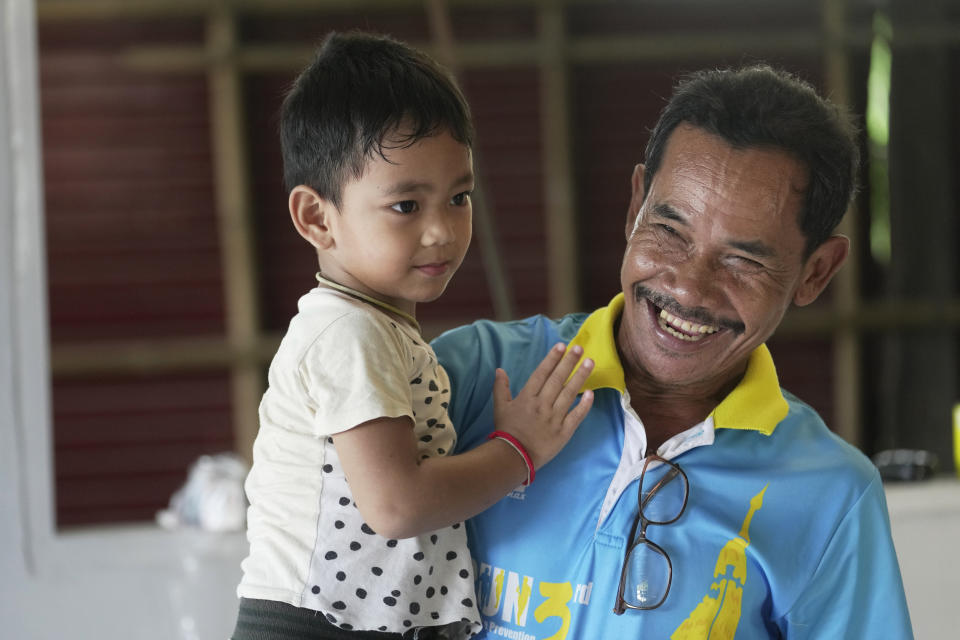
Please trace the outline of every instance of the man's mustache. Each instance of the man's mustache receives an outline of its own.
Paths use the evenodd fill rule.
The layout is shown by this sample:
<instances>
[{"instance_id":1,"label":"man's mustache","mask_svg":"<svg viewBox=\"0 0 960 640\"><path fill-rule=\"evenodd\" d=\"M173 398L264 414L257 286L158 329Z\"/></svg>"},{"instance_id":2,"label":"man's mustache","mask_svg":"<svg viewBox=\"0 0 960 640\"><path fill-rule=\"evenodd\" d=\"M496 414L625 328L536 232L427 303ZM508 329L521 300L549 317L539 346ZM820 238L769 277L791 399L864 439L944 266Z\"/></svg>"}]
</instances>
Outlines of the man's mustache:
<instances>
[{"instance_id":1,"label":"man's mustache","mask_svg":"<svg viewBox=\"0 0 960 640\"><path fill-rule=\"evenodd\" d=\"M633 289L637 301L647 300L659 308L664 309L677 316L696 321L701 324L716 326L730 330L739 335L745 331L745 324L739 321L717 317L706 309L702 307L687 308L681 305L674 299L669 296L652 290L640 284L636 284Z\"/></svg>"}]
</instances>

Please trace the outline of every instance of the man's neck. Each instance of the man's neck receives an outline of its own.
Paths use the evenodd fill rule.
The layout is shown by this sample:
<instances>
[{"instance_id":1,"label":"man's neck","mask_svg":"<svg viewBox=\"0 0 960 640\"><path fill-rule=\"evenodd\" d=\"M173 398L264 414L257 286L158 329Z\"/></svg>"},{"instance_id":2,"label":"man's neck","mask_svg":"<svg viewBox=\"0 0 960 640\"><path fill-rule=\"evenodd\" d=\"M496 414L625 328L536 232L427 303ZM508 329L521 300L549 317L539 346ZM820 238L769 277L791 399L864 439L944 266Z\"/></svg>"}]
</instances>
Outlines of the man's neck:
<instances>
[{"instance_id":1,"label":"man's neck","mask_svg":"<svg viewBox=\"0 0 960 640\"><path fill-rule=\"evenodd\" d=\"M625 369L625 384L630 397L631 405L643 424L647 438L647 453L653 453L666 441L678 434L703 421L733 388L739 383L742 375L724 383L701 389L674 389L661 387L644 374L635 374Z\"/></svg>"}]
</instances>

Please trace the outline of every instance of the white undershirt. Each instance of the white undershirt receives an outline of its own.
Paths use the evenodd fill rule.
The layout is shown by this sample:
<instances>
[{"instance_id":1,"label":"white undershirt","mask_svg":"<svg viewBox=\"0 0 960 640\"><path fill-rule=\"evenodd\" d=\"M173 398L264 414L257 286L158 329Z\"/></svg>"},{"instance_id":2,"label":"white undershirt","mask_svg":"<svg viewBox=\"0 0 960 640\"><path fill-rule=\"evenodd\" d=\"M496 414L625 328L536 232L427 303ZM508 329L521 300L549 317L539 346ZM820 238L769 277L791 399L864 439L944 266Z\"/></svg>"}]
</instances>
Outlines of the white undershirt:
<instances>
[{"instance_id":1,"label":"white undershirt","mask_svg":"<svg viewBox=\"0 0 960 640\"><path fill-rule=\"evenodd\" d=\"M640 476L646 454L647 440L644 426L631 405L629 393L624 391L621 398L621 404L624 414L624 444L618 468L609 486L602 505L597 527L599 528L626 488ZM665 441L656 452L661 457L670 460L695 447L709 445L714 442L714 423L712 415L701 422Z\"/></svg>"}]
</instances>

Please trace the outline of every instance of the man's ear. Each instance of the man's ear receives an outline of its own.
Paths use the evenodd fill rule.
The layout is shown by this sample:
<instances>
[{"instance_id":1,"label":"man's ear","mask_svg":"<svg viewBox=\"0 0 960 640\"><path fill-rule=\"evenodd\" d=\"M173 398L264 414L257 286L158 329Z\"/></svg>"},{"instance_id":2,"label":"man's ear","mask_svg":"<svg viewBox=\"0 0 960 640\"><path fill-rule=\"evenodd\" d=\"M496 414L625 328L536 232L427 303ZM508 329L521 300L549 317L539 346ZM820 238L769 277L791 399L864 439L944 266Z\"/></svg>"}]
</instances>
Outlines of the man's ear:
<instances>
[{"instance_id":1,"label":"man's ear","mask_svg":"<svg viewBox=\"0 0 960 640\"><path fill-rule=\"evenodd\" d=\"M305 185L298 185L291 190L288 201L288 205L293 223L299 234L317 249L328 249L335 244L332 230L329 223L331 215L336 215L336 208L327 200L323 198L313 189Z\"/></svg>"},{"instance_id":2,"label":"man's ear","mask_svg":"<svg viewBox=\"0 0 960 640\"><path fill-rule=\"evenodd\" d=\"M814 301L826 287L844 262L849 252L849 239L842 235L834 235L828 239L816 249L804 264L801 282L794 295L793 302L798 306L805 306Z\"/></svg>"},{"instance_id":3,"label":"man's ear","mask_svg":"<svg viewBox=\"0 0 960 640\"><path fill-rule=\"evenodd\" d=\"M631 179L631 198L627 214L625 232L626 239L629 241L636 223L645 196L644 185L645 166L642 164L637 164L634 169Z\"/></svg>"}]
</instances>

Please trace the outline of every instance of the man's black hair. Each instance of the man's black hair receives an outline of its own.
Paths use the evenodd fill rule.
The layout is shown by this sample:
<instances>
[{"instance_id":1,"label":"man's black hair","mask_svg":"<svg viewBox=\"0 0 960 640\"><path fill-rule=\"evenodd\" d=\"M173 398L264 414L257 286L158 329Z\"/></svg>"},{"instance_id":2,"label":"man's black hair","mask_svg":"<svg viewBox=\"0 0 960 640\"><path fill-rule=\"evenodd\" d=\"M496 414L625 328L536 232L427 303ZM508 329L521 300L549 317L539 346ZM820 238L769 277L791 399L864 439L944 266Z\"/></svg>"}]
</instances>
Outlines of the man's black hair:
<instances>
[{"instance_id":1,"label":"man's black hair","mask_svg":"<svg viewBox=\"0 0 960 640\"><path fill-rule=\"evenodd\" d=\"M296 79L283 102L280 118L280 132L285 184L288 191L301 184L309 186L337 207L341 206L342 187L348 179L361 177L368 161L375 153L382 157L389 148L405 148L423 138L445 131L462 144L472 146L473 130L469 108L461 92L447 72L427 55L387 36L357 32L345 33L332 32L324 40L311 63Z\"/></svg>"},{"instance_id":2,"label":"man's black hair","mask_svg":"<svg viewBox=\"0 0 960 640\"><path fill-rule=\"evenodd\" d=\"M847 113L819 96L809 84L790 74L762 64L735 70L710 70L697 72L686 77L679 83L652 132L646 151L644 186L647 193L661 163L670 134L680 123L687 123L718 136L735 148L767 147L782 150L802 163L808 171L808 183L799 225L806 239L805 256L809 255L832 234L842 218L856 190L859 151L854 137L855 130Z\"/></svg>"}]
</instances>

